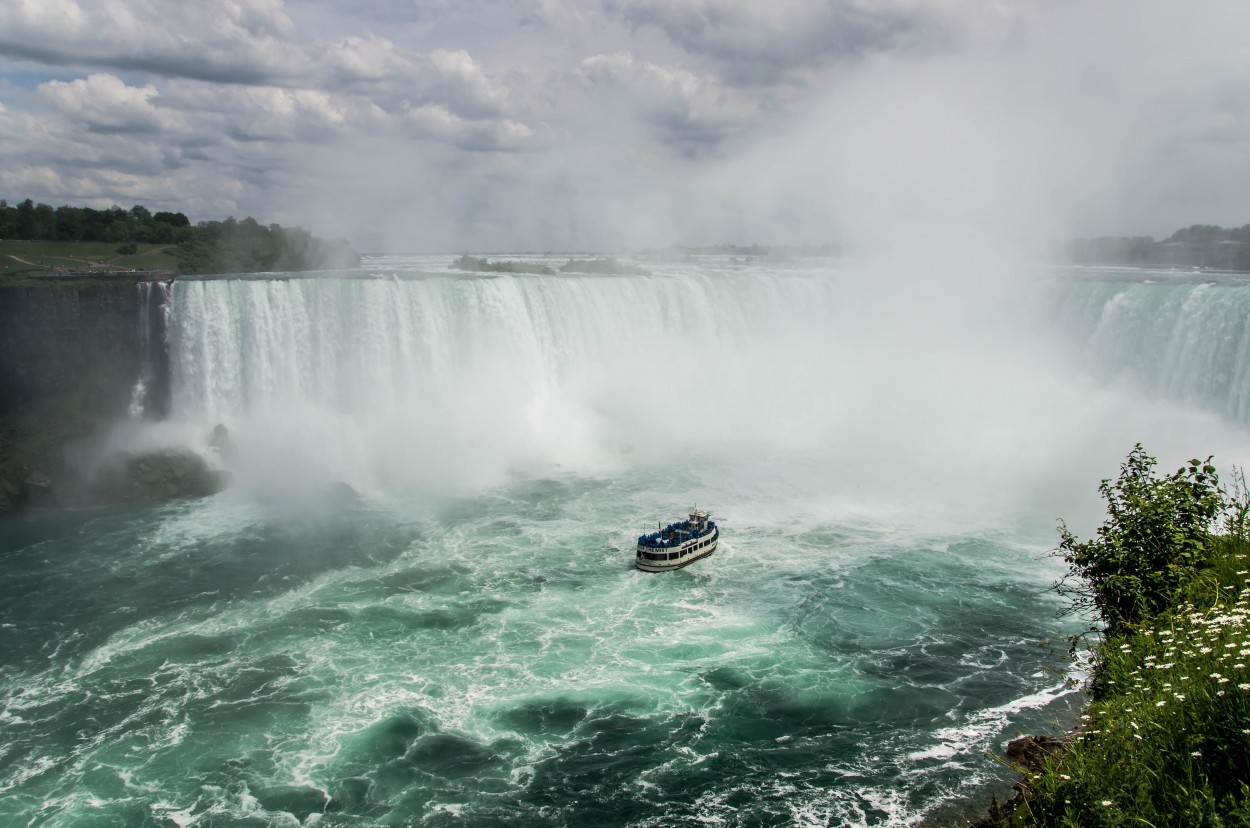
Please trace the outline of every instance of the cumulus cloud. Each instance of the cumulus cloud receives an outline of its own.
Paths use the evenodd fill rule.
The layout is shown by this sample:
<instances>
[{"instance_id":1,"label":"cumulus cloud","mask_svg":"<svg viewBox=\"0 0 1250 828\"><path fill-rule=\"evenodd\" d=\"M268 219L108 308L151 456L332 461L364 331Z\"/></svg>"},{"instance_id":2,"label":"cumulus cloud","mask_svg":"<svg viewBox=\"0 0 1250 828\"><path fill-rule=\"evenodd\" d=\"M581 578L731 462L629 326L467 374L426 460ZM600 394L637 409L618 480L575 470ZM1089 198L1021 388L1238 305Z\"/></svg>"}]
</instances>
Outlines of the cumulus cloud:
<instances>
[{"instance_id":1,"label":"cumulus cloud","mask_svg":"<svg viewBox=\"0 0 1250 828\"><path fill-rule=\"evenodd\" d=\"M1003 14L1001 5L908 0L781 0L763 4L749 0L604 0L604 6L635 27L656 27L685 52L713 59L728 81L745 84L771 84L809 79L813 71L831 62L895 50L934 49L949 45L966 24Z\"/></svg>"},{"instance_id":2,"label":"cumulus cloud","mask_svg":"<svg viewBox=\"0 0 1250 828\"><path fill-rule=\"evenodd\" d=\"M54 65L75 66L88 65L221 82L261 83L281 80L305 72L308 57L294 41L295 29L280 0L205 0L193 4L167 0L16 0L0 5L0 54Z\"/></svg>"},{"instance_id":3,"label":"cumulus cloud","mask_svg":"<svg viewBox=\"0 0 1250 828\"><path fill-rule=\"evenodd\" d=\"M39 91L57 110L76 120L83 122L90 129L98 132L147 133L173 127L176 119L173 113L159 109L154 103L159 94L154 86L131 87L112 74L97 73L70 82L50 81L40 86Z\"/></svg>"},{"instance_id":4,"label":"cumulus cloud","mask_svg":"<svg viewBox=\"0 0 1250 828\"><path fill-rule=\"evenodd\" d=\"M638 61L627 51L609 55L598 55L582 61L578 75L592 96L607 95L612 108L639 118L655 129L661 143L679 148L684 154L695 155L716 147L728 138L760 121L760 108L753 99L722 86L713 78L698 75L681 67L664 67L648 61Z\"/></svg>"},{"instance_id":5,"label":"cumulus cloud","mask_svg":"<svg viewBox=\"0 0 1250 828\"><path fill-rule=\"evenodd\" d=\"M50 201L144 200L208 219L231 212L318 219L327 232L371 232L381 245L450 249L510 246L544 249L685 242L857 240L886 247L898 226L941 233L974 225L1015 233L1003 216L1020 215L1031 233L1162 232L1185 222L1244 223L1250 137L1250 56L1238 38L1250 22L1250 5L1217 0L1203 10L1114 0L1093 6L1068 0L1039 4L1015 0L601 0L478 0L438 3L247 0L13 0L0 4L0 104L5 114L5 141L0 142L0 195Z\"/></svg>"}]
</instances>

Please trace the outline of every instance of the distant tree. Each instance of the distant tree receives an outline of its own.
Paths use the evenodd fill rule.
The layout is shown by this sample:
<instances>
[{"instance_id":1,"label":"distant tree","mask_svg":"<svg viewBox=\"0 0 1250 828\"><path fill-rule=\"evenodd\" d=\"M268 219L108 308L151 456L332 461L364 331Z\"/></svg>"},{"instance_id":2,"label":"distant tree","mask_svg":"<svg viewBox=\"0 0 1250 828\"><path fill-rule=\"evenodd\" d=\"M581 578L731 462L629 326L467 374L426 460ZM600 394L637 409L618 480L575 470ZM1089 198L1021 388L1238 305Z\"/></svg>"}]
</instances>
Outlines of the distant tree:
<instances>
[{"instance_id":1,"label":"distant tree","mask_svg":"<svg viewBox=\"0 0 1250 828\"><path fill-rule=\"evenodd\" d=\"M191 226L187 216L180 212L163 212L156 212L152 217L155 222L167 224L175 228Z\"/></svg>"},{"instance_id":2,"label":"distant tree","mask_svg":"<svg viewBox=\"0 0 1250 828\"><path fill-rule=\"evenodd\" d=\"M1243 242L1241 248L1237 250L1234 262L1235 269L1242 271L1250 271L1250 243Z\"/></svg>"},{"instance_id":3,"label":"distant tree","mask_svg":"<svg viewBox=\"0 0 1250 828\"><path fill-rule=\"evenodd\" d=\"M1167 241L1177 242L1220 241L1229 238L1230 231L1215 225L1196 225L1176 231Z\"/></svg>"},{"instance_id":4,"label":"distant tree","mask_svg":"<svg viewBox=\"0 0 1250 828\"><path fill-rule=\"evenodd\" d=\"M68 241L81 241L84 237L86 226L84 216L84 209L63 205L56 209L55 219L56 223L56 231L55 236L57 240Z\"/></svg>"},{"instance_id":5,"label":"distant tree","mask_svg":"<svg viewBox=\"0 0 1250 828\"><path fill-rule=\"evenodd\" d=\"M103 241L114 242L123 242L132 241L135 235L131 223L124 218L114 218L108 225L106 229L106 238L102 239Z\"/></svg>"},{"instance_id":6,"label":"distant tree","mask_svg":"<svg viewBox=\"0 0 1250 828\"><path fill-rule=\"evenodd\" d=\"M34 212L34 202L28 198L19 204L16 209L16 216L14 236L19 239L28 240L35 238L36 222Z\"/></svg>"},{"instance_id":7,"label":"distant tree","mask_svg":"<svg viewBox=\"0 0 1250 828\"><path fill-rule=\"evenodd\" d=\"M112 220L108 212L89 208L85 208L83 212L84 232L82 237L84 241L98 242L107 240L108 227Z\"/></svg>"},{"instance_id":8,"label":"distant tree","mask_svg":"<svg viewBox=\"0 0 1250 828\"><path fill-rule=\"evenodd\" d=\"M13 207L0 199L0 238L57 241L91 241L117 244L119 252L136 252L141 243L172 244L183 273L240 272L350 267L359 262L359 256L344 239L323 240L298 227L288 229L274 223L266 227L252 218L202 222L194 226L183 212L162 211L154 214L141 204L126 210L117 205L104 210L66 205L56 208L27 199Z\"/></svg>"},{"instance_id":9,"label":"distant tree","mask_svg":"<svg viewBox=\"0 0 1250 828\"><path fill-rule=\"evenodd\" d=\"M56 236L56 222L55 211L49 204L39 203L34 207L34 227L32 239L53 240Z\"/></svg>"}]
</instances>

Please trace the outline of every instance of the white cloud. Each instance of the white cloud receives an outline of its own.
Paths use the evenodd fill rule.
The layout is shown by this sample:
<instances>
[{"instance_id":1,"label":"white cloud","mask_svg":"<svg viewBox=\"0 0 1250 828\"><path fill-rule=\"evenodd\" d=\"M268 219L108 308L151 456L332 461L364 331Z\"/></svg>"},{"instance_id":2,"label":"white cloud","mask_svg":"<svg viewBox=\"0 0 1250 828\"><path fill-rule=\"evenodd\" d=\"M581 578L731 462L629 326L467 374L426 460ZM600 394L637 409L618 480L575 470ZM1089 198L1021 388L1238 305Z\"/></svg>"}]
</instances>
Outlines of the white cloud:
<instances>
[{"instance_id":1,"label":"white cloud","mask_svg":"<svg viewBox=\"0 0 1250 828\"><path fill-rule=\"evenodd\" d=\"M41 85L38 91L53 106L72 121L84 124L90 129L103 132L153 132L174 127L174 114L159 109L154 102L159 95L155 86L131 87L112 74L94 73L83 79L77 79L69 82L51 81Z\"/></svg>"},{"instance_id":2,"label":"white cloud","mask_svg":"<svg viewBox=\"0 0 1250 828\"><path fill-rule=\"evenodd\" d=\"M192 4L171 0L50 0L18 0L0 5L0 53L54 65L93 66L229 82L269 82L305 72L308 58L294 41L296 31L280 0L204 0Z\"/></svg>"},{"instance_id":3,"label":"white cloud","mask_svg":"<svg viewBox=\"0 0 1250 828\"><path fill-rule=\"evenodd\" d=\"M714 78L698 75L680 67L663 67L650 62L637 60L628 51L595 56L582 61L578 74L592 96L609 95L609 108L640 118L658 132L662 143L677 147L691 156L716 147L723 141L759 122L761 116L760 107L749 97L719 84Z\"/></svg>"},{"instance_id":4,"label":"white cloud","mask_svg":"<svg viewBox=\"0 0 1250 828\"><path fill-rule=\"evenodd\" d=\"M533 137L534 131L524 124L507 120L468 121L440 104L425 104L417 107L411 107L402 113L402 120L410 135L455 145L462 149L471 151L494 150L510 151L524 149L528 140Z\"/></svg>"},{"instance_id":5,"label":"white cloud","mask_svg":"<svg viewBox=\"0 0 1250 828\"><path fill-rule=\"evenodd\" d=\"M604 0L604 7L637 28L656 28L686 52L714 60L725 79L744 84L770 84L807 81L813 72L831 62L902 49L935 48L949 43L969 20L1000 16L1006 4L969 2L902 0L781 0L765 3L747 0Z\"/></svg>"},{"instance_id":6,"label":"white cloud","mask_svg":"<svg viewBox=\"0 0 1250 828\"><path fill-rule=\"evenodd\" d=\"M736 240L826 240L844 233L888 237L890 219L908 210L958 224L1019 212L1046 217L1054 232L1160 232L1189 221L1244 223L1250 177L1249 53L1239 34L1250 27L1250 5L1217 0L1202 12L1159 4L1002 0L601 0L597 2L488 0L420 7L394 0L353 5L327 0L288 6L277 0L11 0L0 3L0 103L5 115L5 140L0 143L0 195L50 201L118 199L173 199L182 209L321 216L340 222L350 201L362 226L423 224L422 244L455 249L464 239L542 247Z\"/></svg>"}]
</instances>

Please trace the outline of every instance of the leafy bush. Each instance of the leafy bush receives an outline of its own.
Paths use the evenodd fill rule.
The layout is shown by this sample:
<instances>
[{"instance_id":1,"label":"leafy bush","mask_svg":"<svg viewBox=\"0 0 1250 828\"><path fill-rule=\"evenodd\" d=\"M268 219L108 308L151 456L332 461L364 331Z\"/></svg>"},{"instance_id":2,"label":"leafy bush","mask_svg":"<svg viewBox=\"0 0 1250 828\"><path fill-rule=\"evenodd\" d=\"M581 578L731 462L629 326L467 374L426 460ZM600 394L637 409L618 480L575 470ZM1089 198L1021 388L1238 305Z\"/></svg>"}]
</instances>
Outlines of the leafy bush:
<instances>
[{"instance_id":1,"label":"leafy bush","mask_svg":"<svg viewBox=\"0 0 1250 828\"><path fill-rule=\"evenodd\" d=\"M1194 459L1171 475L1156 478L1153 471L1157 461L1137 443L1122 466L1118 481L1104 480L1098 489L1108 503L1108 517L1092 540L1080 541L1061 520L1059 551L1070 569L1057 588L1060 594L1073 598L1073 611L1093 609L1102 620L1108 637L1124 634L1135 625L1165 609L1181 586L1200 566L1212 542L1212 523L1225 507L1214 465Z\"/></svg>"},{"instance_id":2,"label":"leafy bush","mask_svg":"<svg viewBox=\"0 0 1250 828\"><path fill-rule=\"evenodd\" d=\"M1171 607L1123 637L1107 638L1096 653L1099 692L1064 752L1047 763L1042 773L1030 776L1026 805L997 825L1071 826L1085 828L1144 826L1184 828L1250 826L1250 789L1246 770L1250 765L1250 546L1244 539L1225 536L1213 539L1201 574L1179 590Z\"/></svg>"},{"instance_id":3,"label":"leafy bush","mask_svg":"<svg viewBox=\"0 0 1250 828\"><path fill-rule=\"evenodd\" d=\"M1010 811L997 810L979 825L1000 828L1128 828L1133 825L1166 828L1250 828L1250 668L1250 499L1243 473L1235 468L1228 491L1222 490L1211 461L1192 460L1172 475L1155 476L1155 461L1137 444L1127 458L1116 481L1104 480L1099 488L1108 505L1108 517L1093 539L1081 542L1061 523L1060 551L1070 568L1058 591L1073 598L1073 610L1094 610L1105 625L1101 645L1094 650L1090 705L1063 750L1049 755L1040 771L1025 768L1025 794ZM1222 517L1217 535L1212 527Z\"/></svg>"}]
</instances>

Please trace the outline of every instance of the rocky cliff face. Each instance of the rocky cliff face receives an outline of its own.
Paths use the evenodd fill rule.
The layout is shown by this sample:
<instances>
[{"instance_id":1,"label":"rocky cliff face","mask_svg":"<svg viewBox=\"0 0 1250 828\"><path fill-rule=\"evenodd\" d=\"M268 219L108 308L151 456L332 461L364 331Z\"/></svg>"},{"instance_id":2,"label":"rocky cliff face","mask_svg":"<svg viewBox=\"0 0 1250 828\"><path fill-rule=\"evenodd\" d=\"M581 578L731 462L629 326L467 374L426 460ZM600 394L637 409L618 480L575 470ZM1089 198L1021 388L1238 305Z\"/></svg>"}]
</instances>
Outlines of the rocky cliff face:
<instances>
[{"instance_id":1,"label":"rocky cliff face","mask_svg":"<svg viewBox=\"0 0 1250 828\"><path fill-rule=\"evenodd\" d=\"M6 416L33 403L69 394L90 413L101 416L114 416L126 410L132 388L140 371L139 292L133 281L84 286L10 287L0 289L0 416Z\"/></svg>"},{"instance_id":2,"label":"rocky cliff face","mask_svg":"<svg viewBox=\"0 0 1250 828\"><path fill-rule=\"evenodd\" d=\"M161 399L167 384L160 330L154 342L142 334L159 310L150 299L150 289L128 281L95 284L0 288L0 511L48 491L64 491L75 476L66 452L127 412L137 380L146 373L150 384L148 413L163 414Z\"/></svg>"}]
</instances>

